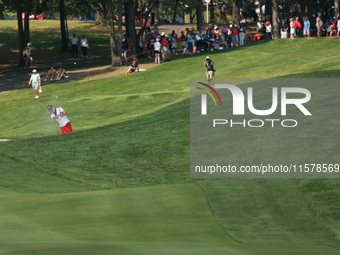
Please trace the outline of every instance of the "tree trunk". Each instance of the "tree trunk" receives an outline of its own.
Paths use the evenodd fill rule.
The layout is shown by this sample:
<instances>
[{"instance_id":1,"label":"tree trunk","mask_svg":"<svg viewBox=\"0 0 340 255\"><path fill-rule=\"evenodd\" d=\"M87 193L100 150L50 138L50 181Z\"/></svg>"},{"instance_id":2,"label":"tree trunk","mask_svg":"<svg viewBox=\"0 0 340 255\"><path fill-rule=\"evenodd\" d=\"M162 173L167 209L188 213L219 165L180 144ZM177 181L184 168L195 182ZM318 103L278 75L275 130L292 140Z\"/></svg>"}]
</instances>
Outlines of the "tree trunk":
<instances>
[{"instance_id":1,"label":"tree trunk","mask_svg":"<svg viewBox=\"0 0 340 255\"><path fill-rule=\"evenodd\" d=\"M16 0L17 16L18 29L19 47L19 54L18 65L23 65L24 63L23 50L24 52L25 47L24 36L22 20L22 1L20 0Z\"/></svg>"},{"instance_id":2,"label":"tree trunk","mask_svg":"<svg viewBox=\"0 0 340 255\"><path fill-rule=\"evenodd\" d=\"M313 1L308 0L304 0L306 1L307 11L306 15L307 15L310 21L311 21L313 17L312 16L314 13L314 5Z\"/></svg>"},{"instance_id":3,"label":"tree trunk","mask_svg":"<svg viewBox=\"0 0 340 255\"><path fill-rule=\"evenodd\" d=\"M335 0L334 2L335 12L335 17L337 17L339 13L339 3L340 1L339 0Z\"/></svg>"},{"instance_id":4,"label":"tree trunk","mask_svg":"<svg viewBox=\"0 0 340 255\"><path fill-rule=\"evenodd\" d=\"M268 20L271 21L273 19L272 14L273 16L272 11L272 0L266 0L265 7L265 16L269 16Z\"/></svg>"},{"instance_id":5,"label":"tree trunk","mask_svg":"<svg viewBox=\"0 0 340 255\"><path fill-rule=\"evenodd\" d=\"M270 0L272 1L271 4L272 8L271 10L272 14L272 18L273 30L274 39L279 39L279 19L278 0Z\"/></svg>"},{"instance_id":6,"label":"tree trunk","mask_svg":"<svg viewBox=\"0 0 340 255\"><path fill-rule=\"evenodd\" d=\"M103 17L103 13L102 13L98 10L96 11L95 20L95 24L98 25L100 24L104 26L108 25L108 23L105 17L104 15Z\"/></svg>"},{"instance_id":7,"label":"tree trunk","mask_svg":"<svg viewBox=\"0 0 340 255\"><path fill-rule=\"evenodd\" d=\"M61 39L61 51L64 51L62 52L68 51L68 45L66 33L65 22L66 16L65 3L64 1L66 0L59 0L59 4L60 20Z\"/></svg>"},{"instance_id":8,"label":"tree trunk","mask_svg":"<svg viewBox=\"0 0 340 255\"><path fill-rule=\"evenodd\" d=\"M158 11L158 23L160 20L160 16L163 11L163 5L162 4L163 0L159 0Z\"/></svg>"},{"instance_id":9,"label":"tree trunk","mask_svg":"<svg viewBox=\"0 0 340 255\"><path fill-rule=\"evenodd\" d=\"M125 7L126 13L125 11L126 16L126 20L127 36L129 38L130 42L130 51L132 56L136 56L137 54L137 44L140 42L137 42L136 37L135 23L134 16L135 12L134 11L134 0L126 0L125 5L126 9Z\"/></svg>"},{"instance_id":10,"label":"tree trunk","mask_svg":"<svg viewBox=\"0 0 340 255\"><path fill-rule=\"evenodd\" d=\"M26 45L29 41L30 43L30 35L29 20L29 16L31 11L32 1L33 0L26 0L24 6L25 17L24 22L24 42Z\"/></svg>"},{"instance_id":11,"label":"tree trunk","mask_svg":"<svg viewBox=\"0 0 340 255\"><path fill-rule=\"evenodd\" d=\"M153 0L153 1L149 6L149 7L148 11L143 14L144 16L144 23L140 30L139 31L136 38L136 42L139 43L140 39L143 34L145 30L146 25L148 20L148 17L151 11L154 6L159 0Z\"/></svg>"},{"instance_id":12,"label":"tree trunk","mask_svg":"<svg viewBox=\"0 0 340 255\"><path fill-rule=\"evenodd\" d=\"M113 18L109 16L109 21L110 33L110 40L111 58L111 66L116 66L117 64L117 54L116 56L117 51L117 47L115 37L115 33L114 20ZM119 63L119 60L118 61Z\"/></svg>"},{"instance_id":13,"label":"tree trunk","mask_svg":"<svg viewBox=\"0 0 340 255\"><path fill-rule=\"evenodd\" d=\"M116 66L117 62L117 59L119 63L120 58L117 57L117 51L116 36L114 20L115 17L114 12L113 5L112 1L107 1L106 10L106 15L108 22L109 26L110 40L111 60L111 66Z\"/></svg>"},{"instance_id":14,"label":"tree trunk","mask_svg":"<svg viewBox=\"0 0 340 255\"><path fill-rule=\"evenodd\" d=\"M117 59L116 64L118 66L122 66L122 37L123 39L122 32L122 12L123 0L118 0L118 5L117 9L118 15L118 30L117 47L116 55Z\"/></svg>"},{"instance_id":15,"label":"tree trunk","mask_svg":"<svg viewBox=\"0 0 340 255\"><path fill-rule=\"evenodd\" d=\"M235 21L239 21L240 15L239 0L232 0L232 19Z\"/></svg>"},{"instance_id":16,"label":"tree trunk","mask_svg":"<svg viewBox=\"0 0 340 255\"><path fill-rule=\"evenodd\" d=\"M215 10L213 0L211 0L210 3L209 7L210 17L210 22L213 23L215 22Z\"/></svg>"},{"instance_id":17,"label":"tree trunk","mask_svg":"<svg viewBox=\"0 0 340 255\"><path fill-rule=\"evenodd\" d=\"M174 14L173 19L173 23L176 24L176 16L177 12L178 0L175 1Z\"/></svg>"},{"instance_id":18,"label":"tree trunk","mask_svg":"<svg viewBox=\"0 0 340 255\"><path fill-rule=\"evenodd\" d=\"M197 0L198 4L197 2L197 31L199 31L203 25L203 4L201 0Z\"/></svg>"},{"instance_id":19,"label":"tree trunk","mask_svg":"<svg viewBox=\"0 0 340 255\"><path fill-rule=\"evenodd\" d=\"M129 39L129 32L130 34L128 22L129 18L128 6L128 2L127 1L129 0L124 0L124 6L125 22L125 29L126 27L125 33Z\"/></svg>"}]
</instances>

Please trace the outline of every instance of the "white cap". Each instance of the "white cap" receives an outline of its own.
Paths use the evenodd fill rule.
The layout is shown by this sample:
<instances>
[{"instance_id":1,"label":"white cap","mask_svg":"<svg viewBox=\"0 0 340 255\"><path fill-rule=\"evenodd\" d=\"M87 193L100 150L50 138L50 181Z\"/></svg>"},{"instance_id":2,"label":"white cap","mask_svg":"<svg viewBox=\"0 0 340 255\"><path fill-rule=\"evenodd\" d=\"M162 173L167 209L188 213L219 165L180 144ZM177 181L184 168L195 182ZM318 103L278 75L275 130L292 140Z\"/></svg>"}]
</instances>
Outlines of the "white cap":
<instances>
[{"instance_id":1,"label":"white cap","mask_svg":"<svg viewBox=\"0 0 340 255\"><path fill-rule=\"evenodd\" d=\"M156 41L159 42L159 38L156 38Z\"/></svg>"},{"instance_id":2,"label":"white cap","mask_svg":"<svg viewBox=\"0 0 340 255\"><path fill-rule=\"evenodd\" d=\"M35 69L34 68L32 72L33 72L33 73L38 71Z\"/></svg>"},{"instance_id":3,"label":"white cap","mask_svg":"<svg viewBox=\"0 0 340 255\"><path fill-rule=\"evenodd\" d=\"M231 25L230 23L230 27L233 27L232 23Z\"/></svg>"},{"instance_id":4,"label":"white cap","mask_svg":"<svg viewBox=\"0 0 340 255\"><path fill-rule=\"evenodd\" d=\"M162 31L161 36L164 36L166 34L163 32Z\"/></svg>"},{"instance_id":5,"label":"white cap","mask_svg":"<svg viewBox=\"0 0 340 255\"><path fill-rule=\"evenodd\" d=\"M32 43L27 43L27 46L30 46L31 44Z\"/></svg>"}]
</instances>

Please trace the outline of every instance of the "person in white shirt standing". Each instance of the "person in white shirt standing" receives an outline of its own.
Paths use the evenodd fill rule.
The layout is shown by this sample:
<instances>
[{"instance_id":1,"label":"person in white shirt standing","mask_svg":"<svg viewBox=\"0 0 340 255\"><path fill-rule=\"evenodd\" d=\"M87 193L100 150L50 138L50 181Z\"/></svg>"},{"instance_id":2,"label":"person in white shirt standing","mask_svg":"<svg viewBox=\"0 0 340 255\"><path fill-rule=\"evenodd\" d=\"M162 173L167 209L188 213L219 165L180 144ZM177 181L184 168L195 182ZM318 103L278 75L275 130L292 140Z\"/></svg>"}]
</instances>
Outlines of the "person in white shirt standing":
<instances>
[{"instance_id":1,"label":"person in white shirt standing","mask_svg":"<svg viewBox=\"0 0 340 255\"><path fill-rule=\"evenodd\" d=\"M60 134L68 133L69 132L73 132L72 127L70 121L66 116L67 116L67 114L64 109L60 107L56 108L52 105L48 105L47 108L48 110L52 112L51 117L51 118L56 120L59 124L60 128Z\"/></svg>"},{"instance_id":2,"label":"person in white shirt standing","mask_svg":"<svg viewBox=\"0 0 340 255\"><path fill-rule=\"evenodd\" d=\"M89 44L87 39L86 38L84 34L82 38L80 41L81 46L83 54L83 58L87 58L86 59L88 58L87 51L88 47L89 49Z\"/></svg>"},{"instance_id":3,"label":"person in white shirt standing","mask_svg":"<svg viewBox=\"0 0 340 255\"><path fill-rule=\"evenodd\" d=\"M31 85L32 85L32 89L34 90L35 95L35 99L39 98L38 93L38 87L40 87L40 92L41 90L41 79L39 73L38 75L36 68L35 70L34 68L33 73L31 76L28 84Z\"/></svg>"},{"instance_id":4,"label":"person in white shirt standing","mask_svg":"<svg viewBox=\"0 0 340 255\"><path fill-rule=\"evenodd\" d=\"M78 50L77 49L78 43L78 39L74 33L73 36L71 39L72 53L73 57L78 57L77 54Z\"/></svg>"},{"instance_id":5,"label":"person in white shirt standing","mask_svg":"<svg viewBox=\"0 0 340 255\"><path fill-rule=\"evenodd\" d=\"M155 59L155 64L160 64L160 59L161 43L159 42L159 38L156 38L156 42L154 43Z\"/></svg>"}]
</instances>

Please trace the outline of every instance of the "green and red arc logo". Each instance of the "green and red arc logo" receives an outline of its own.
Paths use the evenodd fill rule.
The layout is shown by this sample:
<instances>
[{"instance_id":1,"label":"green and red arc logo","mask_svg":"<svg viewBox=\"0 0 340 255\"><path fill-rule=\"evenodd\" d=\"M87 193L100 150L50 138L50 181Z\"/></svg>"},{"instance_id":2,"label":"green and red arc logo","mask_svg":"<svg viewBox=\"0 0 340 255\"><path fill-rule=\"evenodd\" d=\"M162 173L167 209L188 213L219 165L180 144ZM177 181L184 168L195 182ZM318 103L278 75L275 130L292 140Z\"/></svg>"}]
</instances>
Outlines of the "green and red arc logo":
<instances>
[{"instance_id":1,"label":"green and red arc logo","mask_svg":"<svg viewBox=\"0 0 340 255\"><path fill-rule=\"evenodd\" d=\"M221 105L222 107L222 102L220 97L216 90L214 88L207 84L201 82L197 82L202 85L203 85L211 90L217 97L218 98ZM217 105L216 101L215 99L211 93L209 93L211 92L203 88L197 87L197 88L202 90L206 92L213 100L215 104L216 107Z\"/></svg>"}]
</instances>

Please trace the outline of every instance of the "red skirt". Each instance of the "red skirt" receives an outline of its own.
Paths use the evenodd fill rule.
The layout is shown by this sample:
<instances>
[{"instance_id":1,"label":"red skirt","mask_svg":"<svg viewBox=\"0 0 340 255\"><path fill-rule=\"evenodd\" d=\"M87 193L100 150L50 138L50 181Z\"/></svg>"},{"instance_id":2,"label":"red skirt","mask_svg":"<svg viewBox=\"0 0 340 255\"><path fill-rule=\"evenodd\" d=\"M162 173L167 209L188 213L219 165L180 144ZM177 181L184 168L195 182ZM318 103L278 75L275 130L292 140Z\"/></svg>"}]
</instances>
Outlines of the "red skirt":
<instances>
[{"instance_id":1,"label":"red skirt","mask_svg":"<svg viewBox=\"0 0 340 255\"><path fill-rule=\"evenodd\" d=\"M72 127L70 122L69 121L66 125L60 128L60 134L68 133L69 132L73 132Z\"/></svg>"}]
</instances>

